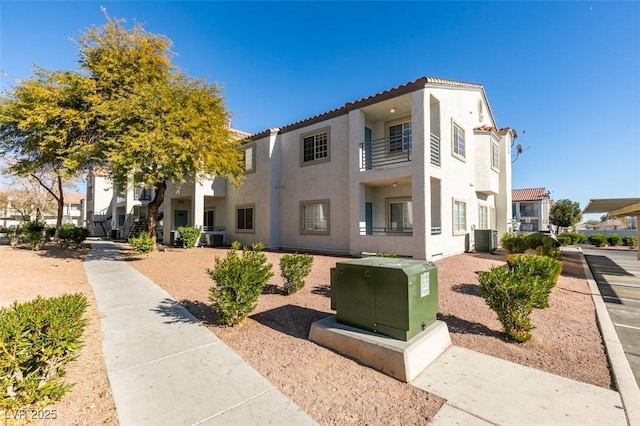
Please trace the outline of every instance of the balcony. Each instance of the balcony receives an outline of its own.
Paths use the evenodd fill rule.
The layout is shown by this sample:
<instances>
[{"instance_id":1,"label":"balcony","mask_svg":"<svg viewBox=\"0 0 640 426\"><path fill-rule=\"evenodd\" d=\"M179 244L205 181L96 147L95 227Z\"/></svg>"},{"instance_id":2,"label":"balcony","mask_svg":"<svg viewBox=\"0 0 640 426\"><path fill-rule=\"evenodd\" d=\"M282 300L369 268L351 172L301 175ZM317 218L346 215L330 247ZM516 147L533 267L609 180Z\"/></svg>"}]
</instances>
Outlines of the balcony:
<instances>
[{"instance_id":1,"label":"balcony","mask_svg":"<svg viewBox=\"0 0 640 426\"><path fill-rule=\"evenodd\" d=\"M360 227L359 231L360 235L385 236L413 236L413 231L412 227L395 228L387 227Z\"/></svg>"},{"instance_id":2,"label":"balcony","mask_svg":"<svg viewBox=\"0 0 640 426\"><path fill-rule=\"evenodd\" d=\"M360 144L361 157L360 170L363 171L411 161L412 141L412 136L410 131L397 136L381 138L364 142Z\"/></svg>"},{"instance_id":3,"label":"balcony","mask_svg":"<svg viewBox=\"0 0 640 426\"><path fill-rule=\"evenodd\" d=\"M136 187L134 190L134 200L145 201L151 201L151 188L144 188Z\"/></svg>"}]
</instances>

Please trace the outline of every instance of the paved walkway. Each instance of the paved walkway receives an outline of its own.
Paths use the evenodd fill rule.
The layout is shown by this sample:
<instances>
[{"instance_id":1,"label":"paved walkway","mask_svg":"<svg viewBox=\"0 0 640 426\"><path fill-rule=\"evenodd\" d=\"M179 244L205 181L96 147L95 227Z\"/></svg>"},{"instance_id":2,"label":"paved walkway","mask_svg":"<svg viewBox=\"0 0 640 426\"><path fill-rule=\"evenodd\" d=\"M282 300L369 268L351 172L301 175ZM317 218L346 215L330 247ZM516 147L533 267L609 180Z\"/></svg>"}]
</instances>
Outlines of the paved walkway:
<instances>
[{"instance_id":1,"label":"paved walkway","mask_svg":"<svg viewBox=\"0 0 640 426\"><path fill-rule=\"evenodd\" d=\"M598 324L602 333L618 392L576 381L457 347L451 347L412 382L413 385L446 399L446 403L435 417L433 424L438 426L459 425L565 425L601 425L640 426L640 395L612 322L591 273L585 263L585 270L596 309ZM594 275L605 272L596 265Z\"/></svg>"},{"instance_id":2,"label":"paved walkway","mask_svg":"<svg viewBox=\"0 0 640 426\"><path fill-rule=\"evenodd\" d=\"M86 257L85 270L89 281L93 287L99 310L102 314L103 350L110 383L120 425L173 425L218 424L247 425L267 424L290 425L310 425L316 423L312 419L230 349L167 293L122 260L117 247L112 242L92 242L92 252Z\"/></svg>"},{"instance_id":3,"label":"paved walkway","mask_svg":"<svg viewBox=\"0 0 640 426\"><path fill-rule=\"evenodd\" d=\"M86 257L85 268L102 314L103 348L108 374L120 424L125 425L178 425L211 424L255 425L265 424L294 425L316 424L313 420L238 356L163 290L123 261L117 247L109 242L92 242L92 252ZM561 424L639 426L637 412L626 394L575 381L458 347L451 347L410 384L448 400L432 421L434 425L554 425ZM591 278L599 322L605 341L620 345L606 310L598 307L603 300ZM621 356L611 359L615 372Z\"/></svg>"}]
</instances>

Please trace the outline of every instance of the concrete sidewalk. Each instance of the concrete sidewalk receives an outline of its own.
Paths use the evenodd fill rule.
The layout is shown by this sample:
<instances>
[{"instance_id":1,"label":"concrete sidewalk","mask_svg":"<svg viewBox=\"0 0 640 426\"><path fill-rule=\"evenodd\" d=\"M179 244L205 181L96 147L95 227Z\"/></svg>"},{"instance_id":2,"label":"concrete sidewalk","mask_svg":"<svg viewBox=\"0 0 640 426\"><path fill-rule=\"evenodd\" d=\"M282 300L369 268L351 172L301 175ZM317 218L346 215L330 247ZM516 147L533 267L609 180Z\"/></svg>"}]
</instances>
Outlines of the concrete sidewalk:
<instances>
[{"instance_id":1,"label":"concrete sidewalk","mask_svg":"<svg viewBox=\"0 0 640 426\"><path fill-rule=\"evenodd\" d=\"M410 384L447 400L431 424L440 426L459 425L576 425L627 426L626 416L618 392L576 381L458 347L452 346Z\"/></svg>"},{"instance_id":2,"label":"concrete sidewalk","mask_svg":"<svg viewBox=\"0 0 640 426\"><path fill-rule=\"evenodd\" d=\"M109 242L92 242L92 252L86 258L85 269L102 315L103 349L108 373L120 425L178 425L211 424L254 425L265 424L292 425L316 424L313 420L247 364L167 293L122 260L117 246ZM432 425L603 425L622 426L638 424L632 408L625 414L624 398L618 392L579 382L461 348L452 346L410 384L448 400L432 421ZM598 312L598 318L601 328L609 321ZM607 333L605 340L615 338Z\"/></svg>"},{"instance_id":3,"label":"concrete sidewalk","mask_svg":"<svg viewBox=\"0 0 640 426\"><path fill-rule=\"evenodd\" d=\"M99 310L102 314L103 349L107 370L120 424L124 425L267 424L290 425L317 424L312 419L230 349L167 293L122 260L117 246L110 242L92 241L92 251L85 259L85 270L89 281L93 288Z\"/></svg>"},{"instance_id":4,"label":"concrete sidewalk","mask_svg":"<svg viewBox=\"0 0 640 426\"><path fill-rule=\"evenodd\" d=\"M596 309L598 324L601 331L616 384L619 392L576 381L457 347L451 347L413 381L412 385L448 400L435 417L432 424L440 426L459 425L599 425L640 426L640 394L620 346L619 340L590 271L583 258L583 264Z\"/></svg>"}]
</instances>

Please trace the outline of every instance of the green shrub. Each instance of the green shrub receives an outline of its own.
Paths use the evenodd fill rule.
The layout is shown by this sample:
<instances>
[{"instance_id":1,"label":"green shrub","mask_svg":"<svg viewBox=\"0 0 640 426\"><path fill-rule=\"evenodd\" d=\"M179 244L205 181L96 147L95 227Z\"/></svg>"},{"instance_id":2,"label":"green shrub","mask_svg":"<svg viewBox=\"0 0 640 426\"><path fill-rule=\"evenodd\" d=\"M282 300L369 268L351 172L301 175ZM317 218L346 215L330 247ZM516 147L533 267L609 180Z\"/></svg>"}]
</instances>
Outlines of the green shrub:
<instances>
[{"instance_id":1,"label":"green shrub","mask_svg":"<svg viewBox=\"0 0 640 426\"><path fill-rule=\"evenodd\" d=\"M536 249L544 244L546 240L550 239L551 238L541 233L535 232L528 234L524 237L527 243L528 248L535 249Z\"/></svg>"},{"instance_id":2,"label":"green shrub","mask_svg":"<svg viewBox=\"0 0 640 426\"><path fill-rule=\"evenodd\" d=\"M88 229L84 228L78 227L74 224L68 223L62 225L59 234L59 238L62 246L66 248L70 246L71 243L78 245L80 244L88 237L89 233Z\"/></svg>"},{"instance_id":3,"label":"green shrub","mask_svg":"<svg viewBox=\"0 0 640 426\"><path fill-rule=\"evenodd\" d=\"M520 342L525 342L530 339L533 326L530 319L530 315L534 307L534 301L541 297L537 294L543 287L538 282L542 279L536 275L522 276L503 266L494 266L488 271L479 271L480 292L486 303L497 315L508 338Z\"/></svg>"},{"instance_id":4,"label":"green shrub","mask_svg":"<svg viewBox=\"0 0 640 426\"><path fill-rule=\"evenodd\" d=\"M588 242L589 240L590 244L594 245L597 247L604 247L607 241L607 237L606 236L602 234L597 233L588 237Z\"/></svg>"},{"instance_id":5,"label":"green shrub","mask_svg":"<svg viewBox=\"0 0 640 426\"><path fill-rule=\"evenodd\" d=\"M512 233L505 233L502 237L500 241L502 246L507 252L511 254L516 253L524 253L528 247L528 243L525 239L525 237L518 234Z\"/></svg>"},{"instance_id":6,"label":"green shrub","mask_svg":"<svg viewBox=\"0 0 640 426\"><path fill-rule=\"evenodd\" d=\"M11 246L14 247L19 243L22 237L22 229L19 225L13 229L7 229L6 234L8 239Z\"/></svg>"},{"instance_id":7,"label":"green shrub","mask_svg":"<svg viewBox=\"0 0 640 426\"><path fill-rule=\"evenodd\" d=\"M30 245L32 249L36 251L41 249L48 239L48 236L46 230L46 224L41 222L35 221L31 221L25 223L22 229L22 235L25 241Z\"/></svg>"},{"instance_id":8,"label":"green shrub","mask_svg":"<svg viewBox=\"0 0 640 426\"><path fill-rule=\"evenodd\" d=\"M184 246L184 248L190 249L195 247L200 237L201 232L200 228L193 226L182 226L177 229Z\"/></svg>"},{"instance_id":9,"label":"green shrub","mask_svg":"<svg viewBox=\"0 0 640 426\"><path fill-rule=\"evenodd\" d=\"M236 241L228 252L226 258L222 259L216 256L214 269L207 269L207 274L217 283L210 288L209 298L213 303L214 312L218 315L219 323L227 325L235 325L240 323L254 310L259 296L268 280L273 277L272 264L267 262L266 256L262 252L263 244L256 244L251 247L244 247L240 257L237 252L240 248L240 243Z\"/></svg>"},{"instance_id":10,"label":"green shrub","mask_svg":"<svg viewBox=\"0 0 640 426\"><path fill-rule=\"evenodd\" d=\"M614 247L620 245L622 241L622 237L618 234L614 234L609 234L607 237L607 244Z\"/></svg>"},{"instance_id":11,"label":"green shrub","mask_svg":"<svg viewBox=\"0 0 640 426\"><path fill-rule=\"evenodd\" d=\"M553 239L552 238L546 237L543 244L536 248L536 253L541 256L549 257L555 259L560 259L561 256L560 243Z\"/></svg>"},{"instance_id":12,"label":"green shrub","mask_svg":"<svg viewBox=\"0 0 640 426\"><path fill-rule=\"evenodd\" d=\"M279 263L282 277L284 281L284 294L289 295L295 293L304 287L306 277L310 274L313 263L313 257L305 254L292 254L290 255L285 255L281 258Z\"/></svg>"},{"instance_id":13,"label":"green shrub","mask_svg":"<svg viewBox=\"0 0 640 426\"><path fill-rule=\"evenodd\" d=\"M631 248L636 248L637 246L637 237L628 235L629 236L625 236L622 238L622 242L625 246L629 246Z\"/></svg>"},{"instance_id":14,"label":"green shrub","mask_svg":"<svg viewBox=\"0 0 640 426\"><path fill-rule=\"evenodd\" d=\"M571 239L571 241L569 244L573 245L574 244L578 244L586 242L587 238L587 236L581 233L568 231L563 233L558 237L558 239L561 235L563 237L567 237Z\"/></svg>"},{"instance_id":15,"label":"green shrub","mask_svg":"<svg viewBox=\"0 0 640 426\"><path fill-rule=\"evenodd\" d=\"M65 373L65 364L74 359L81 346L80 339L87 321L82 318L87 306L86 298L81 294L66 294L60 297L45 299L39 297L29 302L20 304L16 302L9 307L0 309L0 390L0 409L11 410L28 406L43 406L60 399L73 385L61 383L60 379Z\"/></svg>"},{"instance_id":16,"label":"green shrub","mask_svg":"<svg viewBox=\"0 0 640 426\"><path fill-rule=\"evenodd\" d=\"M147 231L142 231L135 237L129 238L129 243L137 254L144 254L148 255L154 250L155 246L155 240L151 237Z\"/></svg>"},{"instance_id":17,"label":"green shrub","mask_svg":"<svg viewBox=\"0 0 640 426\"><path fill-rule=\"evenodd\" d=\"M534 291L533 307L538 308L545 308L549 307L549 295L557 283L560 274L562 270L562 263L554 258L542 255L531 256L523 254L516 254L507 257L507 268L519 278L524 281L528 280L532 276L540 279L533 282L540 287Z\"/></svg>"},{"instance_id":18,"label":"green shrub","mask_svg":"<svg viewBox=\"0 0 640 426\"><path fill-rule=\"evenodd\" d=\"M556 237L559 243L563 246L567 246L573 244L573 240L571 236L567 236L563 234Z\"/></svg>"}]
</instances>

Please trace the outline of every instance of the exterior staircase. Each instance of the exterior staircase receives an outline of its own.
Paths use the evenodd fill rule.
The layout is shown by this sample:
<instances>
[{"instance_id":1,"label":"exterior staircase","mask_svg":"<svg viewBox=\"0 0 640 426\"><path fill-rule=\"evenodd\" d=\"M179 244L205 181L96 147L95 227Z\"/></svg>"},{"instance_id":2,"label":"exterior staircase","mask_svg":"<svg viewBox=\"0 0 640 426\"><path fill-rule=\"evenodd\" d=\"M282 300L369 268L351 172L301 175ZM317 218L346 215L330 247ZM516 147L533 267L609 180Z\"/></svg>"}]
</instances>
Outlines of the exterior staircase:
<instances>
[{"instance_id":1,"label":"exterior staircase","mask_svg":"<svg viewBox=\"0 0 640 426\"><path fill-rule=\"evenodd\" d=\"M142 231L146 231L148 227L148 221L137 221L139 222L134 222L132 226L130 228L127 235L127 241L130 237L134 236L136 236Z\"/></svg>"}]
</instances>

